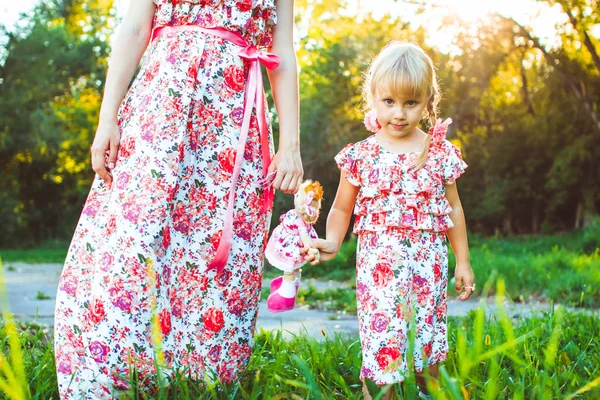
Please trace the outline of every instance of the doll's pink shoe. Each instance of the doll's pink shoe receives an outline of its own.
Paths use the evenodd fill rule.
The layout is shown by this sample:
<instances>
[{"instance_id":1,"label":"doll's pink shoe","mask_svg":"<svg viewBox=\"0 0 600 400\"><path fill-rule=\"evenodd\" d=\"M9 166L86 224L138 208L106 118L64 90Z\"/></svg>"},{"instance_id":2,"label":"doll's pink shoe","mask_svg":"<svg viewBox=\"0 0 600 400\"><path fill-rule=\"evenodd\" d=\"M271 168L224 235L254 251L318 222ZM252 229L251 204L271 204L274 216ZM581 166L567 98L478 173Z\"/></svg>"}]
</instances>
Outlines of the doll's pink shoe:
<instances>
[{"instance_id":1,"label":"doll's pink shoe","mask_svg":"<svg viewBox=\"0 0 600 400\"><path fill-rule=\"evenodd\" d=\"M283 275L272 280L270 284L270 293L272 293L276 291L281 286L283 279Z\"/></svg>"},{"instance_id":2,"label":"doll's pink shoe","mask_svg":"<svg viewBox=\"0 0 600 400\"><path fill-rule=\"evenodd\" d=\"M295 305L296 296L289 298L282 296L276 291L268 297L267 302L268 310L275 313L280 312L289 311L293 309Z\"/></svg>"},{"instance_id":3,"label":"doll's pink shoe","mask_svg":"<svg viewBox=\"0 0 600 400\"><path fill-rule=\"evenodd\" d=\"M283 281L283 275L279 277L275 278L271 281L270 286L270 293L272 293L279 289ZM296 283L296 287L298 288L300 281L300 273L297 273L296 278L297 278Z\"/></svg>"}]
</instances>

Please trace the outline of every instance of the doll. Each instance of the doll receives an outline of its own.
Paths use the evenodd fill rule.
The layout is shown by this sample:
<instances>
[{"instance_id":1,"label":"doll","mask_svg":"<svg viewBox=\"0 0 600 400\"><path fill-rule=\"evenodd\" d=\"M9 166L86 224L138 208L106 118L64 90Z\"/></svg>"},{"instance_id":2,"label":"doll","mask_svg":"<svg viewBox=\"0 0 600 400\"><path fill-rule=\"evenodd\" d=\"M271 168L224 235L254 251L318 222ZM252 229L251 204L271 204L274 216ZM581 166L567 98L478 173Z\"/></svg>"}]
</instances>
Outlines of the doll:
<instances>
[{"instance_id":1,"label":"doll","mask_svg":"<svg viewBox=\"0 0 600 400\"><path fill-rule=\"evenodd\" d=\"M271 283L271 292L267 301L268 309L272 312L281 312L291 310L294 306L300 280L300 268L306 262L301 251L304 247L309 247L309 253L318 252L318 249L310 249L313 239L318 238L313 226L318 218L323 194L323 190L318 181L306 180L300 186L294 198L295 208L289 211L280 217L280 223L273 231L266 248L265 255L270 264L283 271L284 275L274 279Z\"/></svg>"}]
</instances>

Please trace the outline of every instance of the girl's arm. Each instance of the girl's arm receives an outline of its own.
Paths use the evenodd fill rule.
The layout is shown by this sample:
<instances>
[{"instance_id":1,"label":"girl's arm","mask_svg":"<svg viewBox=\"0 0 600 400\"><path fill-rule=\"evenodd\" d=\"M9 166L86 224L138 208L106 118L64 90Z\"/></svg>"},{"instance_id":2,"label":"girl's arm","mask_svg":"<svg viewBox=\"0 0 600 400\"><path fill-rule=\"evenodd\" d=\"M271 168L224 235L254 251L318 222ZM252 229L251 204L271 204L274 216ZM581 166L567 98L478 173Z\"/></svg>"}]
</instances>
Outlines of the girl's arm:
<instances>
[{"instance_id":1,"label":"girl's arm","mask_svg":"<svg viewBox=\"0 0 600 400\"><path fill-rule=\"evenodd\" d=\"M294 0L276 0L278 20L277 25L273 27L273 42L271 51L280 57L281 61L280 65L274 71L268 71L275 105L279 118L279 141L278 150L267 172L277 171L276 177L273 183L273 187L286 193L295 193L303 179L303 168L300 154L299 135L299 112L298 75L297 60L293 40L294 12Z\"/></svg>"},{"instance_id":2,"label":"girl's arm","mask_svg":"<svg viewBox=\"0 0 600 400\"><path fill-rule=\"evenodd\" d=\"M446 186L446 196L452 208L449 216L455 226L446 232L453 250L456 258L455 281L455 286L457 293L462 291L464 286L464 291L459 298L464 301L470 297L474 290L474 275L470 265L468 244L465 218L456 183Z\"/></svg>"},{"instance_id":3,"label":"girl's arm","mask_svg":"<svg viewBox=\"0 0 600 400\"><path fill-rule=\"evenodd\" d=\"M94 171L105 181L112 181L112 177L105 167L106 150L110 150L108 162L109 170L113 168L117 158L120 136L117 120L118 109L143 54L148 44L155 7L153 0L131 0L127 13L122 23L115 41L107 75L97 131L91 148L92 166Z\"/></svg>"},{"instance_id":4,"label":"girl's arm","mask_svg":"<svg viewBox=\"0 0 600 400\"><path fill-rule=\"evenodd\" d=\"M320 258L316 258L314 253L309 252L305 259L313 265L321 261L325 261L333 259L341 247L344 238L347 232L352 215L357 196L360 188L353 185L347 180L345 172L342 172L339 185L333 205L328 215L326 227L326 239L317 239L313 240L313 248L319 249L320 253Z\"/></svg>"}]
</instances>

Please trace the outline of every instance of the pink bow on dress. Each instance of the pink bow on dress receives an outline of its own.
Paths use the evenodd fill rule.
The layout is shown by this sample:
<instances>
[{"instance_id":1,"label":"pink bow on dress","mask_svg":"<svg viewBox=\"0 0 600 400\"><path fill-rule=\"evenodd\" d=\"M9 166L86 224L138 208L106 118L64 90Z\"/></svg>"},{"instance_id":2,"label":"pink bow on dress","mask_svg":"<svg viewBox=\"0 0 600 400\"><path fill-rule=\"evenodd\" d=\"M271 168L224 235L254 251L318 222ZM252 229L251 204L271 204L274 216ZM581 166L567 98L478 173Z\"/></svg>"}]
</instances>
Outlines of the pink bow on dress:
<instances>
[{"instance_id":1,"label":"pink bow on dress","mask_svg":"<svg viewBox=\"0 0 600 400\"><path fill-rule=\"evenodd\" d=\"M434 126L429 130L429 134L432 135L432 143L438 143L442 141L446 138L448 127L452 122L452 118L448 118L442 122L442 118L438 118Z\"/></svg>"}]
</instances>

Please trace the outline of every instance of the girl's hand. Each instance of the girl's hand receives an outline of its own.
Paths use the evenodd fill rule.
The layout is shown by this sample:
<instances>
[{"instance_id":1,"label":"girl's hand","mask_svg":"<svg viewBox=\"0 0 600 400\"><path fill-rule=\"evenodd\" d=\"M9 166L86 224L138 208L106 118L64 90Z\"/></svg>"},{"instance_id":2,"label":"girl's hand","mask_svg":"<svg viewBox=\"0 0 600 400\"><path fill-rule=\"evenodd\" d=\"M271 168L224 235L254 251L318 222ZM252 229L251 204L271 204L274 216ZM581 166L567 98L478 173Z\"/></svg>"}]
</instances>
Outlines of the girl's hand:
<instances>
[{"instance_id":1,"label":"girl's hand","mask_svg":"<svg viewBox=\"0 0 600 400\"><path fill-rule=\"evenodd\" d=\"M91 154L92 168L101 178L107 182L112 182L112 176L110 172L114 168L118 152L120 140L120 135L119 128L116 121L109 123L100 123L97 129L96 134L91 149ZM107 162L106 155L108 150L109 153Z\"/></svg>"},{"instance_id":2,"label":"girl's hand","mask_svg":"<svg viewBox=\"0 0 600 400\"><path fill-rule=\"evenodd\" d=\"M322 261L328 261L334 258L338 251L338 245L334 241L328 240L319 239L315 239L312 244L312 248L307 250L305 254L305 260L311 264L311 265L315 265Z\"/></svg>"},{"instance_id":3,"label":"girl's hand","mask_svg":"<svg viewBox=\"0 0 600 400\"><path fill-rule=\"evenodd\" d=\"M275 155L269 167L268 172L270 173L276 170L276 176L272 184L275 189L280 190L287 194L295 194L303 180L303 168L299 148L296 147L291 149L280 149Z\"/></svg>"},{"instance_id":4,"label":"girl's hand","mask_svg":"<svg viewBox=\"0 0 600 400\"><path fill-rule=\"evenodd\" d=\"M455 287L457 294L464 290L465 291L460 294L459 299L463 301L467 300L473 293L475 289L474 275L470 263L461 263L457 265L455 271Z\"/></svg>"}]
</instances>

